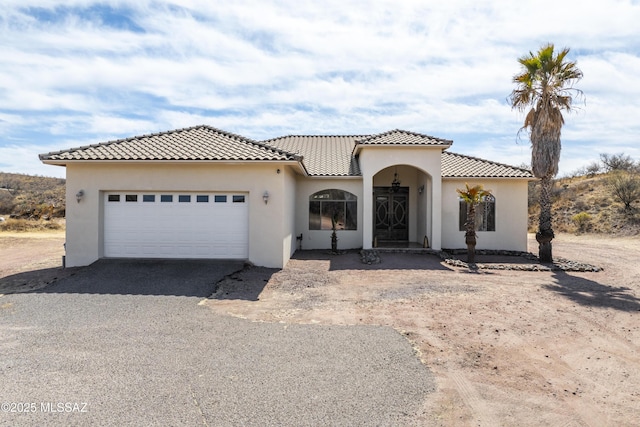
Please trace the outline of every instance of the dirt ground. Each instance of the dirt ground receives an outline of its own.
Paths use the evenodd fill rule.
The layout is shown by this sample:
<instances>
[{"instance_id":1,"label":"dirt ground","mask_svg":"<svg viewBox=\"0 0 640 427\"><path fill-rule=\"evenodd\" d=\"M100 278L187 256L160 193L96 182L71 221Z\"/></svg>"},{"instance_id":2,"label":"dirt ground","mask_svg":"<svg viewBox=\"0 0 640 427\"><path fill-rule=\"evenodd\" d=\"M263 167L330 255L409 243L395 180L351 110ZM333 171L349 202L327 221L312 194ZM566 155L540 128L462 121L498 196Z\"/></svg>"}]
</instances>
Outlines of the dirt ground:
<instances>
[{"instance_id":1,"label":"dirt ground","mask_svg":"<svg viewBox=\"0 0 640 427\"><path fill-rule=\"evenodd\" d=\"M381 254L382 264L364 266L355 253L334 256L316 251L298 253L282 271L254 267L227 278L207 304L217 312L260 321L296 323L389 325L406 336L425 365L437 376L437 391L427 398L421 412L415 415L415 426L637 426L640 415L640 238L609 238L566 235L559 236L554 242L554 255L603 267L605 271L596 273L532 272L492 270L473 271L443 265L434 255ZM530 251L537 252L537 243L530 238Z\"/></svg>"},{"instance_id":2,"label":"dirt ground","mask_svg":"<svg viewBox=\"0 0 640 427\"><path fill-rule=\"evenodd\" d=\"M64 253L65 230L52 230L50 231L26 232L0 232L0 294L30 291L44 287L57 278L70 274L71 270L62 270L62 257Z\"/></svg>"},{"instance_id":3,"label":"dirt ground","mask_svg":"<svg viewBox=\"0 0 640 427\"><path fill-rule=\"evenodd\" d=\"M554 255L603 267L605 271L596 273L484 270L475 271L446 265L433 255L381 254L382 264L363 265L355 252L332 256L320 251L301 252L282 270L251 267L221 281L217 293L203 303L216 312L259 321L293 323L390 325L404 335L416 350L416 354L437 378L437 392L428 396L414 423L419 426L636 426L640 415L640 238L559 235L554 242ZM39 288L74 269L61 270L63 232L0 234L0 294ZM530 251L536 253L536 242L530 239Z\"/></svg>"}]
</instances>

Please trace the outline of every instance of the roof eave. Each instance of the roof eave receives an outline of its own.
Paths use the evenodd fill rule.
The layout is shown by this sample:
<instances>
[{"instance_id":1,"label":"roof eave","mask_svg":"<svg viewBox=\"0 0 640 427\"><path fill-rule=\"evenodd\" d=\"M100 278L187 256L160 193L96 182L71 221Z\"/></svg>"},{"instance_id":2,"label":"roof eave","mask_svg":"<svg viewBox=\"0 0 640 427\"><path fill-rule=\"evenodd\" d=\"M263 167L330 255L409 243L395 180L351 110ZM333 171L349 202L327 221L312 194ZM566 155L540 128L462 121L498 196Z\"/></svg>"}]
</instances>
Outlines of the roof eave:
<instances>
[{"instance_id":1,"label":"roof eave","mask_svg":"<svg viewBox=\"0 0 640 427\"><path fill-rule=\"evenodd\" d=\"M59 166L66 166L66 160L54 160L44 159L40 159L43 164Z\"/></svg>"},{"instance_id":2,"label":"roof eave","mask_svg":"<svg viewBox=\"0 0 640 427\"><path fill-rule=\"evenodd\" d=\"M303 158L300 155L296 162L297 164L298 169L302 174L305 177L311 176L310 175L303 162Z\"/></svg>"},{"instance_id":3,"label":"roof eave","mask_svg":"<svg viewBox=\"0 0 640 427\"><path fill-rule=\"evenodd\" d=\"M176 159L132 159L128 160L122 159L41 159L42 163L52 165L66 166L69 163L93 163L109 163L113 164L118 163L126 164L143 163L174 163L178 164L185 163L226 163L230 164L245 163L272 163L295 164L301 165L301 170L305 170L301 163L303 159L293 159L289 160L279 159L249 159L227 160L206 160L184 159L180 160Z\"/></svg>"},{"instance_id":4,"label":"roof eave","mask_svg":"<svg viewBox=\"0 0 640 427\"><path fill-rule=\"evenodd\" d=\"M476 179L495 179L506 180L504 179L511 180L524 180L531 181L537 179L533 176L529 177L507 176L478 176L480 175L472 176L449 176L443 175L441 179L455 179L459 180Z\"/></svg>"},{"instance_id":5,"label":"roof eave","mask_svg":"<svg viewBox=\"0 0 640 427\"><path fill-rule=\"evenodd\" d=\"M323 174L325 175L317 174L310 174L309 176L310 178L319 179L362 179L362 175L331 175Z\"/></svg>"},{"instance_id":6,"label":"roof eave","mask_svg":"<svg viewBox=\"0 0 640 427\"><path fill-rule=\"evenodd\" d=\"M374 148L379 149L390 148L394 149L403 148L411 148L422 149L426 148L433 149L439 149L443 151L451 147L453 142L446 144L364 144L356 143L354 147L352 152L352 156L357 156L363 148Z\"/></svg>"}]
</instances>

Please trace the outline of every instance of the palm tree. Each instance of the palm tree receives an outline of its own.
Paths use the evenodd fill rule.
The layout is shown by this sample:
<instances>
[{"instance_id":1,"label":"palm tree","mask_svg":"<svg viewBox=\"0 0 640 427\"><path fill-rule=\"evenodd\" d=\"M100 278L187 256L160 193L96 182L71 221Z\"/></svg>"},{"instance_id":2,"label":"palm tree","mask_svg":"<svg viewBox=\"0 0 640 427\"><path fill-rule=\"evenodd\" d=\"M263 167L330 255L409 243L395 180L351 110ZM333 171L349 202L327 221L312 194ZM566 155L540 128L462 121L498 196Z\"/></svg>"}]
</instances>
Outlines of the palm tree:
<instances>
[{"instance_id":1,"label":"palm tree","mask_svg":"<svg viewBox=\"0 0 640 427\"><path fill-rule=\"evenodd\" d=\"M476 230L476 206L483 201L484 197L490 194L490 190L484 190L482 185L478 185L471 187L465 182L465 190L456 189L456 190L462 199L467 205L467 216L465 224L465 242L467 246L467 261L469 265L475 263Z\"/></svg>"},{"instance_id":2,"label":"palm tree","mask_svg":"<svg viewBox=\"0 0 640 427\"><path fill-rule=\"evenodd\" d=\"M561 148L560 136L564 120L561 110L572 111L573 95L581 96L583 91L573 88L574 84L582 78L583 74L577 67L575 62L566 62L565 58L569 52L569 48L565 48L554 55L554 45L550 43L540 48L536 54L530 53L518 59L522 67L521 73L514 76L512 81L517 85L508 98L513 108L523 112L530 107L521 130L529 130L532 149L532 171L535 177L539 178L541 189L539 199L540 208L539 225L536 238L539 244L539 257L541 262L552 263L552 247L551 242L554 237L551 214L553 177L557 174Z\"/></svg>"}]
</instances>

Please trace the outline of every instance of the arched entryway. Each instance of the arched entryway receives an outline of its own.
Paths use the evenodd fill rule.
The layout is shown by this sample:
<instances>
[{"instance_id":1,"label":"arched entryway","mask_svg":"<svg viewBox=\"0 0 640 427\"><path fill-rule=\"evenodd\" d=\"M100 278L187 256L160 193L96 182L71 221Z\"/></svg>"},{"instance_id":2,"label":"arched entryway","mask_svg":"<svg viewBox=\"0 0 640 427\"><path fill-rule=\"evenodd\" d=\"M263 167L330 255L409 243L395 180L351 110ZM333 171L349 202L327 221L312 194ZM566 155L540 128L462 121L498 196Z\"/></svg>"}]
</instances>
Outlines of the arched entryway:
<instances>
[{"instance_id":1,"label":"arched entryway","mask_svg":"<svg viewBox=\"0 0 640 427\"><path fill-rule=\"evenodd\" d=\"M377 172L373 177L372 225L373 247L421 247L429 244L431 235L432 204L430 200L432 181L429 174L413 166L400 164L387 167Z\"/></svg>"}]
</instances>

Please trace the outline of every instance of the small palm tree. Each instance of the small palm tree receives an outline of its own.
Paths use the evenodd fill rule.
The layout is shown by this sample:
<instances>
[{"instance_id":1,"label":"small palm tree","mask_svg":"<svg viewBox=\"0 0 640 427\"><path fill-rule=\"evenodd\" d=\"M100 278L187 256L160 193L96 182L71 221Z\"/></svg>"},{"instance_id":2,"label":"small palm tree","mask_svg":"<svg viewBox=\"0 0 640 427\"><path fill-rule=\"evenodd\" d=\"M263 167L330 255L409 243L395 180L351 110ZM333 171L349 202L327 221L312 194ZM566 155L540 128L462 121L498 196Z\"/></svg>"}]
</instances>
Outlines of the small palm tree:
<instances>
[{"instance_id":1,"label":"small palm tree","mask_svg":"<svg viewBox=\"0 0 640 427\"><path fill-rule=\"evenodd\" d=\"M490 190L484 190L482 185L478 185L471 187L465 182L465 190L456 189L457 192L462 199L467 205L467 216L465 224L465 242L467 246L467 261L469 265L475 263L476 231L476 206L483 201L484 197L490 194Z\"/></svg>"},{"instance_id":2,"label":"small palm tree","mask_svg":"<svg viewBox=\"0 0 640 427\"><path fill-rule=\"evenodd\" d=\"M336 254L338 251L337 246L337 242L338 240L336 232L336 228L338 221L338 214L334 212L331 218L332 224L331 245L331 249L332 253Z\"/></svg>"},{"instance_id":3,"label":"small palm tree","mask_svg":"<svg viewBox=\"0 0 640 427\"><path fill-rule=\"evenodd\" d=\"M574 84L581 79L583 75L574 62L564 61L570 49L565 48L554 55L554 44L546 44L536 54L530 53L518 59L522 67L521 73L514 76L512 81L517 85L508 98L513 108L522 111L531 108L525 118L524 124L521 130L526 129L530 131L530 139L532 147L532 171L535 177L540 179L540 194L539 201L540 207L539 226L536 236L539 246L539 257L541 262L552 262L552 247L551 242L554 237L551 214L553 177L557 174L561 147L560 135L564 121L561 110L572 111L572 95L583 95L580 90L573 88Z\"/></svg>"}]
</instances>

